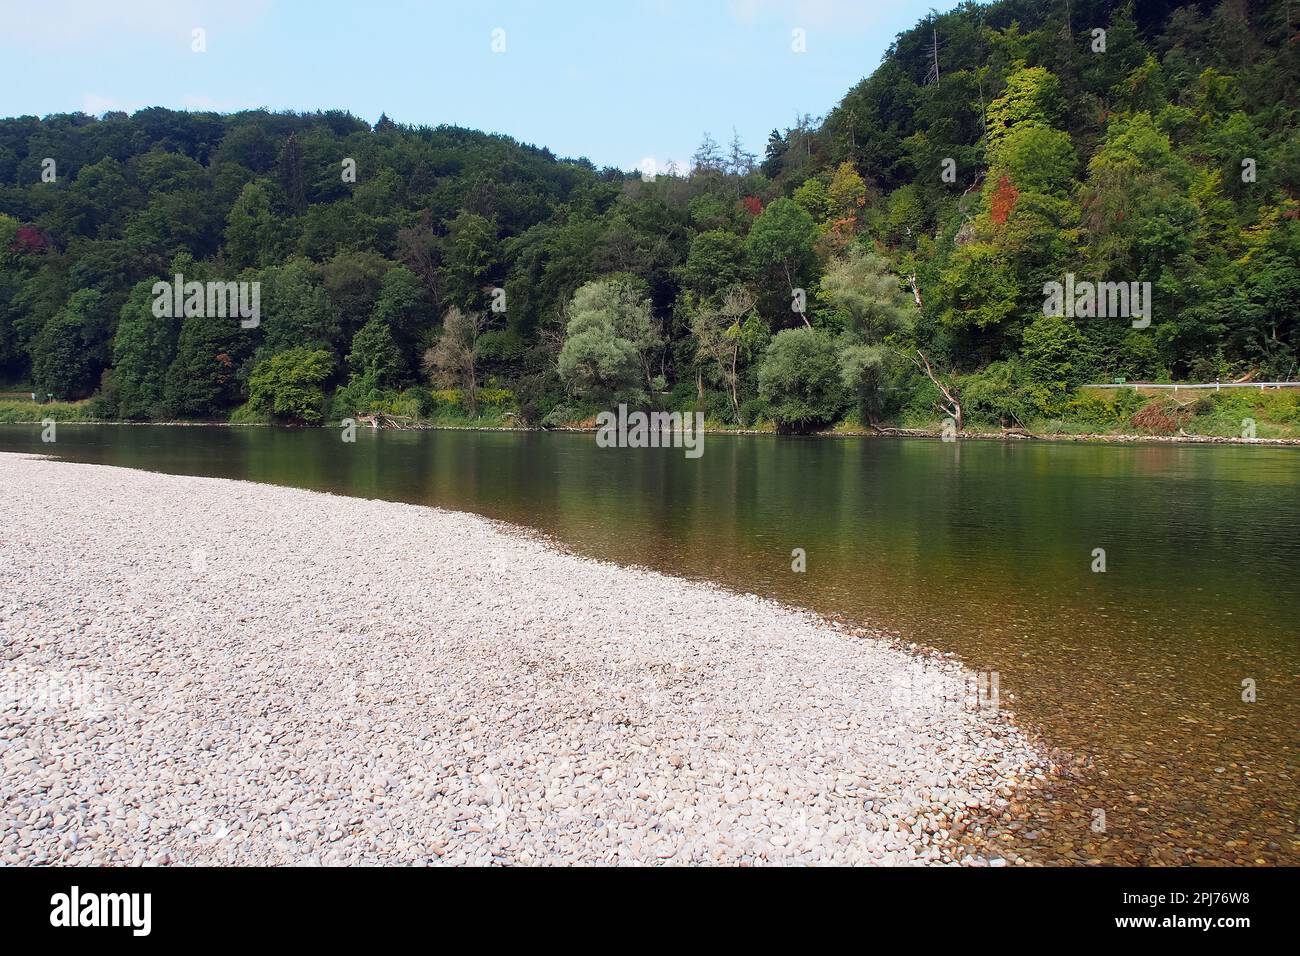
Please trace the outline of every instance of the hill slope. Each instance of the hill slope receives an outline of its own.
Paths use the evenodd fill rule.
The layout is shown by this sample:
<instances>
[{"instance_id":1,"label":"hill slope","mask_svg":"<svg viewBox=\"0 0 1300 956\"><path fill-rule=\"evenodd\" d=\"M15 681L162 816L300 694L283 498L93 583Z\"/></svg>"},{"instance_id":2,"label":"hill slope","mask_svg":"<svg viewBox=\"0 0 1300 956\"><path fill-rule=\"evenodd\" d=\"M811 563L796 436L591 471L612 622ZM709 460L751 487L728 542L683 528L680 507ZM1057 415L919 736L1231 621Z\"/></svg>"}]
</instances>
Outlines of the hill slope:
<instances>
[{"instance_id":1,"label":"hill slope","mask_svg":"<svg viewBox=\"0 0 1300 956\"><path fill-rule=\"evenodd\" d=\"M528 422L575 420L618 400L703 409L716 421L810 429L841 421L925 423L952 409L914 360L918 348L970 423L990 425L1057 419L1113 425L1140 410L1135 397L1113 406L1074 392L1085 381L1296 377L1300 287L1299 11L1283 0L1142 3L1006 0L934 16L898 37L881 65L821 120L773 132L760 163L737 142L726 151L706 137L688 177L630 175L467 129L369 125L347 114L141 112L0 119L0 378L64 400L96 395L93 411L108 418L206 417L313 421L376 410L497 420L508 408ZM258 282L261 310L255 327L205 314L165 320L154 315L155 282ZM1051 282L1073 291L1108 282L1112 315L1098 317L1081 297L1048 316ZM1296 415L1283 399L1276 420Z\"/></svg>"}]
</instances>

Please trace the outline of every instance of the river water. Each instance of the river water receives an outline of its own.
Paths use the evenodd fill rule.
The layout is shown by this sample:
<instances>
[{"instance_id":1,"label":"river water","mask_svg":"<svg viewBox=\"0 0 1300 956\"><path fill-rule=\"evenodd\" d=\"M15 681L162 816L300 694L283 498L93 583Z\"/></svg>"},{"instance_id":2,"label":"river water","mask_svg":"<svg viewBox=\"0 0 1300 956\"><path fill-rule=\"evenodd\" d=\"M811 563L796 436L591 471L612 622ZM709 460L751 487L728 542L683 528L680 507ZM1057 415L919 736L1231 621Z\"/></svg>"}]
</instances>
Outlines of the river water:
<instances>
[{"instance_id":1,"label":"river water","mask_svg":"<svg viewBox=\"0 0 1300 956\"><path fill-rule=\"evenodd\" d=\"M348 444L335 429L67 425L46 445L37 426L0 426L0 449L174 473L236 478L471 511L542 530L579 553L714 581L897 633L909 640L958 654L972 669L998 673L999 704L1059 752L1072 771L1017 811L1017 820L999 837L1026 857L1047 862L1162 863L1300 863L1297 727L1300 723L1300 449L1272 447L707 436L702 457L689 460L680 449L598 449L592 434L453 431L362 431ZM795 571L796 548L804 555L805 571Z\"/></svg>"}]
</instances>

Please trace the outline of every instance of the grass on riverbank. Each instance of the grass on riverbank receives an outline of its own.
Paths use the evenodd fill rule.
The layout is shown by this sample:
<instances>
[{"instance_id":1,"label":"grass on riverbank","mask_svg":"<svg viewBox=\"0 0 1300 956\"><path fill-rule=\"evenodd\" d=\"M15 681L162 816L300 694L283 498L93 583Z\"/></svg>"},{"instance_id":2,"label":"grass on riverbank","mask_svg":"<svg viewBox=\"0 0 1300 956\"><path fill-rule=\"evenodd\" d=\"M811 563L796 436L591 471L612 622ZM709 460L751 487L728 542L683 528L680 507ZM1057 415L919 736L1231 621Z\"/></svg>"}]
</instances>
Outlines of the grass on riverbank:
<instances>
[{"instance_id":1,"label":"grass on riverbank","mask_svg":"<svg viewBox=\"0 0 1300 956\"><path fill-rule=\"evenodd\" d=\"M60 422L89 422L100 421L92 413L92 401L60 402L37 403L28 399L0 399L0 424L13 424L39 423L48 418Z\"/></svg>"},{"instance_id":2,"label":"grass on riverbank","mask_svg":"<svg viewBox=\"0 0 1300 956\"><path fill-rule=\"evenodd\" d=\"M1242 389L1149 395L1128 388L1108 391L1077 389L1060 416L1031 418L1022 422L1026 431L1038 437L1114 436L1191 436L1230 439L1300 439L1300 390L1268 390ZM474 417L464 408L461 396L452 389L428 392L412 389L394 396L376 410L408 422L414 427L504 429L530 426L508 391L487 392ZM47 419L64 422L112 421L98 416L96 400L39 403L11 396L0 400L0 424L39 423ZM557 407L542 419L542 428L593 428L597 408L575 405ZM773 422L762 419L741 427L706 408L705 428L713 432L775 433ZM936 433L943 423L933 414L913 410L883 424L888 427ZM1002 434L1002 423L972 415L964 424L966 434ZM844 435L873 433L852 413L826 432ZM230 415L230 424L272 424L272 419L241 406ZM326 419L333 424L347 416L331 412Z\"/></svg>"}]
</instances>

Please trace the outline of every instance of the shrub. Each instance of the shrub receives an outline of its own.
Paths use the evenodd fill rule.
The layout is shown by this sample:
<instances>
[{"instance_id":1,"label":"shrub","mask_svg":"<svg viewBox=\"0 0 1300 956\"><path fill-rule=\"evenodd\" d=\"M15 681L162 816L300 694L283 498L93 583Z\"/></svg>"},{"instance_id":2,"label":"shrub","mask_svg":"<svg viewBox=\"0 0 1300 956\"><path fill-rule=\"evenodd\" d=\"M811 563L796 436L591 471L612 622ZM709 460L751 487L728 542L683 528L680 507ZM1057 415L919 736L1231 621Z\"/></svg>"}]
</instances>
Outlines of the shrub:
<instances>
[{"instance_id":1,"label":"shrub","mask_svg":"<svg viewBox=\"0 0 1300 956\"><path fill-rule=\"evenodd\" d=\"M768 404L764 399L756 397L745 400L741 404L741 417L742 421L753 427L771 419L771 410Z\"/></svg>"},{"instance_id":2,"label":"shrub","mask_svg":"<svg viewBox=\"0 0 1300 956\"><path fill-rule=\"evenodd\" d=\"M696 378L693 373L688 376L684 375L667 395L663 396L663 403L666 409L685 412L695 410L698 400L698 388Z\"/></svg>"},{"instance_id":3,"label":"shrub","mask_svg":"<svg viewBox=\"0 0 1300 956\"><path fill-rule=\"evenodd\" d=\"M269 414L259 408L252 407L250 403L245 403L232 410L229 417L229 423L242 425L251 424L271 424L271 418Z\"/></svg>"},{"instance_id":4,"label":"shrub","mask_svg":"<svg viewBox=\"0 0 1300 956\"><path fill-rule=\"evenodd\" d=\"M773 419L782 431L804 432L826 426L836 420L845 408L846 400L842 382L838 350L834 342L823 333L806 327L781 331L771 340L758 371L760 396L769 403Z\"/></svg>"},{"instance_id":5,"label":"shrub","mask_svg":"<svg viewBox=\"0 0 1300 956\"><path fill-rule=\"evenodd\" d=\"M993 362L980 372L962 377L958 382L964 416L970 421L1003 426L1022 425L1029 416L1030 403L1025 389L1021 382L1022 374L1016 362Z\"/></svg>"},{"instance_id":6,"label":"shrub","mask_svg":"<svg viewBox=\"0 0 1300 956\"><path fill-rule=\"evenodd\" d=\"M100 376L100 390L87 401L87 412L90 418L101 420L114 420L120 418L120 391L117 385L115 373L110 369L105 369Z\"/></svg>"},{"instance_id":7,"label":"shrub","mask_svg":"<svg viewBox=\"0 0 1300 956\"><path fill-rule=\"evenodd\" d=\"M430 395L432 399L435 409L461 409L463 394L461 389L456 388L432 389Z\"/></svg>"},{"instance_id":8,"label":"shrub","mask_svg":"<svg viewBox=\"0 0 1300 956\"><path fill-rule=\"evenodd\" d=\"M278 354L258 364L254 369L250 378L249 412L267 414L283 420L312 424L322 421L324 401L323 383L331 374L333 362L329 352L299 347Z\"/></svg>"},{"instance_id":9,"label":"shrub","mask_svg":"<svg viewBox=\"0 0 1300 956\"><path fill-rule=\"evenodd\" d=\"M577 407L562 403L557 405L547 414L542 418L540 423L543 428L551 428L566 427L585 418L585 411Z\"/></svg>"},{"instance_id":10,"label":"shrub","mask_svg":"<svg viewBox=\"0 0 1300 956\"><path fill-rule=\"evenodd\" d=\"M357 415L382 410L396 393L391 390L378 387L371 375L352 376L348 384L335 391L331 408L331 419Z\"/></svg>"},{"instance_id":11,"label":"shrub","mask_svg":"<svg viewBox=\"0 0 1300 956\"><path fill-rule=\"evenodd\" d=\"M563 401L564 395L558 376L554 372L545 371L524 375L515 385L520 418L524 424L537 425L558 405Z\"/></svg>"},{"instance_id":12,"label":"shrub","mask_svg":"<svg viewBox=\"0 0 1300 956\"><path fill-rule=\"evenodd\" d=\"M729 395L724 391L716 389L706 389L704 400L690 410L703 411L707 420L735 425L735 414Z\"/></svg>"}]
</instances>

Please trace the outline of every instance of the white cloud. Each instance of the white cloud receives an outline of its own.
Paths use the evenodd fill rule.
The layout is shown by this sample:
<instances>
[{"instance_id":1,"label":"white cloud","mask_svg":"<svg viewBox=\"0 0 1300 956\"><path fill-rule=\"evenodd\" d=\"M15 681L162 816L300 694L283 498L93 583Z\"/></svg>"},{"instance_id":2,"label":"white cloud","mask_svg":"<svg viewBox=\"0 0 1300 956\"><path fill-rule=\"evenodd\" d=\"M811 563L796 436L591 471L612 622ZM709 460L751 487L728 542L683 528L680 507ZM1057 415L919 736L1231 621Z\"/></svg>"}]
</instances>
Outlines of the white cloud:
<instances>
[{"instance_id":1,"label":"white cloud","mask_svg":"<svg viewBox=\"0 0 1300 956\"><path fill-rule=\"evenodd\" d=\"M92 92L83 93L83 99L80 111L92 116L99 116L106 112L115 111L122 111L130 113L135 111L135 107L124 104L114 97Z\"/></svg>"},{"instance_id":2,"label":"white cloud","mask_svg":"<svg viewBox=\"0 0 1300 956\"><path fill-rule=\"evenodd\" d=\"M199 94L188 94L182 97L180 109L191 111L202 111L226 113L258 108L257 104L227 100L222 100Z\"/></svg>"},{"instance_id":3,"label":"white cloud","mask_svg":"<svg viewBox=\"0 0 1300 956\"><path fill-rule=\"evenodd\" d=\"M161 101L149 105L160 105L187 111L228 113L260 108L260 104L236 100L220 99L201 94L184 94L178 103ZM96 92L87 92L82 95L81 111L89 115L98 116L111 111L121 111L132 113L141 108L139 104L125 102L113 96L104 95Z\"/></svg>"},{"instance_id":4,"label":"white cloud","mask_svg":"<svg viewBox=\"0 0 1300 956\"><path fill-rule=\"evenodd\" d=\"M4 29L0 33L0 46L22 46L53 50L119 40L125 35L153 37L173 37L188 48L193 27L237 30L256 23L270 10L272 0L119 0L46 0L42 3L14 3L6 8Z\"/></svg>"},{"instance_id":5,"label":"white cloud","mask_svg":"<svg viewBox=\"0 0 1300 956\"><path fill-rule=\"evenodd\" d=\"M730 0L730 12L734 19L750 25L763 21L781 21L795 26L842 29L861 29L881 21L890 4L865 2L865 0Z\"/></svg>"}]
</instances>

